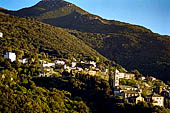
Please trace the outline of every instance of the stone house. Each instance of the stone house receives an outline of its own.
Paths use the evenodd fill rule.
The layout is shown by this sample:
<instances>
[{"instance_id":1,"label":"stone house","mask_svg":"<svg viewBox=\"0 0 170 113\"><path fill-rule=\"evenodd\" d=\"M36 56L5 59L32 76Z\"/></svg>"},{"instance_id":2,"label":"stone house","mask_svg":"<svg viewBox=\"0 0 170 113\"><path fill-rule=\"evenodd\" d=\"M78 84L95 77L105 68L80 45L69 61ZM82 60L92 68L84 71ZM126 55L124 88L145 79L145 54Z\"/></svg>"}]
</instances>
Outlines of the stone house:
<instances>
[{"instance_id":1,"label":"stone house","mask_svg":"<svg viewBox=\"0 0 170 113\"><path fill-rule=\"evenodd\" d=\"M114 95L116 96L120 96L124 99L127 99L131 97L140 96L142 92L141 89L136 88L134 87L121 85L119 88L115 88L114 91Z\"/></svg>"},{"instance_id":2,"label":"stone house","mask_svg":"<svg viewBox=\"0 0 170 113\"><path fill-rule=\"evenodd\" d=\"M164 106L164 97L160 95L154 93L154 94L149 95L145 97L145 101L151 103L155 106Z\"/></svg>"}]
</instances>

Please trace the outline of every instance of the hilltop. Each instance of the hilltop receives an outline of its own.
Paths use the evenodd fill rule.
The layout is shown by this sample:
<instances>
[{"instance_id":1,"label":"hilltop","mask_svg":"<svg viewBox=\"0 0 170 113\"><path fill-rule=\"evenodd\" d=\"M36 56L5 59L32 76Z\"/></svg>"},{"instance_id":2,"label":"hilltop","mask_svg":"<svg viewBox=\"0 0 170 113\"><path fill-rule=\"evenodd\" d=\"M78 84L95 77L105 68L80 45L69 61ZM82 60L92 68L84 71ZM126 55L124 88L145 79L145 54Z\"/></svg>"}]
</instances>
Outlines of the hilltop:
<instances>
[{"instance_id":1,"label":"hilltop","mask_svg":"<svg viewBox=\"0 0 170 113\"><path fill-rule=\"evenodd\" d=\"M61 0L44 0L31 7L26 8L16 11L0 10L3 12L13 15L23 17L29 17L54 26L65 28L71 30L67 30L70 34L84 41L88 45L92 48L96 50L101 54L111 60L114 60L129 70L137 69L145 75L151 75L165 81L169 81L170 80L168 76L170 72L170 53L169 55L170 47L170 37L161 35L154 33L150 30L141 26L135 25L130 24L113 20L107 20L100 17L96 15L91 14L84 10L71 3Z\"/></svg>"},{"instance_id":2,"label":"hilltop","mask_svg":"<svg viewBox=\"0 0 170 113\"><path fill-rule=\"evenodd\" d=\"M16 16L25 17L30 17L35 18L40 21L53 25L60 27L78 30L78 31L94 33L113 33L132 32L130 33L137 32L141 32L139 31L146 32L151 32L150 30L145 28L141 26L136 26L129 24L113 20L109 20L103 19L103 18L96 15L91 14L77 6L71 3L61 0L43 0L33 6L28 8L24 8L20 10L16 11L0 10L0 11L11 14Z\"/></svg>"}]
</instances>

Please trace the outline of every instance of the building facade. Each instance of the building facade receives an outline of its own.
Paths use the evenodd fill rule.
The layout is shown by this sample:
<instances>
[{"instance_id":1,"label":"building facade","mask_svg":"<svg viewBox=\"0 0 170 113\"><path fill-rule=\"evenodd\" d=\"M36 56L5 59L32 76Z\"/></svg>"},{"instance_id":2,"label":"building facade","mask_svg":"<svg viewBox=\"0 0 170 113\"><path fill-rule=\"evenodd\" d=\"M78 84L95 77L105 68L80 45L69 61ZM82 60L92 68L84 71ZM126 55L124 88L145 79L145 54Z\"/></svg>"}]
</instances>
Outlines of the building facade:
<instances>
[{"instance_id":1,"label":"building facade","mask_svg":"<svg viewBox=\"0 0 170 113\"><path fill-rule=\"evenodd\" d=\"M145 96L145 101L151 103L155 106L164 106L164 97L154 93L155 94L150 95L146 97Z\"/></svg>"},{"instance_id":2,"label":"building facade","mask_svg":"<svg viewBox=\"0 0 170 113\"><path fill-rule=\"evenodd\" d=\"M3 33L1 31L0 33L0 37L3 37Z\"/></svg>"},{"instance_id":3,"label":"building facade","mask_svg":"<svg viewBox=\"0 0 170 113\"><path fill-rule=\"evenodd\" d=\"M113 87L118 87L119 85L119 72L116 68L113 79Z\"/></svg>"},{"instance_id":4,"label":"building facade","mask_svg":"<svg viewBox=\"0 0 170 113\"><path fill-rule=\"evenodd\" d=\"M4 56L4 58L7 58L11 60L11 62L15 61L16 59L16 54L11 52L7 52Z\"/></svg>"}]
</instances>

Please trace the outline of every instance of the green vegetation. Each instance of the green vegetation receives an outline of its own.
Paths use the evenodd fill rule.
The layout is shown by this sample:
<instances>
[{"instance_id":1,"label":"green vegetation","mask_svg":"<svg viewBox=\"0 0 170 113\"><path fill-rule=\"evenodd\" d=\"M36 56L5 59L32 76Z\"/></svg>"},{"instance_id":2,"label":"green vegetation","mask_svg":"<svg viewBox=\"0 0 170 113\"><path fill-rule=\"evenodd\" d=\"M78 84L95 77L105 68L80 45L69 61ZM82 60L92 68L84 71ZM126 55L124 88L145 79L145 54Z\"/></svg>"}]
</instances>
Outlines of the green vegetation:
<instances>
[{"instance_id":1,"label":"green vegetation","mask_svg":"<svg viewBox=\"0 0 170 113\"><path fill-rule=\"evenodd\" d=\"M140 109L146 110L146 113L155 113L153 112L162 113L167 113L165 108L156 107L150 106L137 105L133 105L126 103L119 103L120 101L114 98L112 91L110 87L109 82L103 79L99 76L92 76L84 74L77 74L73 75L64 71L61 75L66 77L64 78L61 77L60 73L54 77L36 77L39 75L38 70L38 63L35 59L34 62L30 62L30 60L28 64L20 64L16 61L11 63L8 59L4 59L3 57L0 57L0 63L1 67L0 74L0 89L1 87L0 96L1 96L0 101L1 102L0 107L0 112L16 112L16 113L21 111L26 112L32 112L33 110L36 112L59 112L57 113L64 112L69 113L71 112L86 113L90 112L95 113L123 113L126 111L132 110L132 113L134 113ZM31 57L34 58L36 57Z\"/></svg>"},{"instance_id":2,"label":"green vegetation","mask_svg":"<svg viewBox=\"0 0 170 113\"><path fill-rule=\"evenodd\" d=\"M61 0L53 1L47 0L49 1L42 1L32 7L23 9L18 11L7 11L1 8L1 11L7 13L18 16L25 17L31 17L39 20L46 23L59 27L72 29L78 31L72 31L68 30L70 33L83 41L88 45L94 49L95 49L104 56L111 60L113 60L120 64L127 69L130 70L138 69L142 73L146 75L151 75L165 81L169 80L168 73L170 73L170 52L169 54L170 48L170 36L162 36L158 34L153 33L149 30L143 27L139 26L112 20L106 20L100 17L93 15L70 3Z\"/></svg>"},{"instance_id":3,"label":"green vegetation","mask_svg":"<svg viewBox=\"0 0 170 113\"><path fill-rule=\"evenodd\" d=\"M151 104L149 104L141 102L135 105L135 104L124 103L126 104L118 104L119 107L120 105L120 112L122 113L126 113L124 112L129 113L138 113L136 112L140 113L144 113L142 112L149 113L170 113L167 111L169 110L162 107L154 106Z\"/></svg>"},{"instance_id":4,"label":"green vegetation","mask_svg":"<svg viewBox=\"0 0 170 113\"><path fill-rule=\"evenodd\" d=\"M57 68L54 70L53 77L38 77L41 70L39 63L39 58L50 62L57 58L62 59L67 59L70 63L72 59L85 60L96 60L99 69L103 71L107 68L112 73L116 68L122 72L128 72L120 65L115 63L119 63L128 68L131 72L135 73L139 80L120 80L120 83L124 85L135 86L138 84L143 90L142 96L145 96L151 93L151 89L155 86L165 86L166 84L161 81L156 81L152 82L148 80L144 82L140 80L141 75L139 71L145 74L153 75L164 80L169 80L168 73L170 73L169 66L170 68L170 57L169 50L170 38L167 36L162 36L152 33L151 31L140 26L136 26L116 21L110 21L94 15L92 15L76 6L61 0L45 0L32 7L20 10L16 12L0 9L0 11L23 17L25 16L28 18L22 18L11 16L0 12L0 30L4 35L4 37L0 38L0 54L3 55L6 51L11 51L17 53L17 60L24 57L28 58L28 64L22 64L17 61L11 62L0 55L0 112L46 112L51 113L55 112L60 113L86 113L90 112L95 113L133 113L145 111L147 113L168 113L169 109L164 108L145 103L131 104L116 98L114 98L111 86L109 85L109 81L103 77L97 76L91 76L87 74L78 73L74 75L65 71L61 74L62 71ZM75 29L77 30L68 30L52 26L53 25L65 28ZM51 24L51 25L36 21L39 20ZM107 60L105 57L106 57L117 62ZM137 68L140 71L133 70ZM97 53L94 49L98 51Z\"/></svg>"},{"instance_id":5,"label":"green vegetation","mask_svg":"<svg viewBox=\"0 0 170 113\"><path fill-rule=\"evenodd\" d=\"M132 104L120 101L119 99L114 98L112 91L109 85L109 82L103 79L99 76L92 76L83 74L79 74L73 75L69 73L65 72L61 75L68 77L64 79L62 77L46 78L34 78L33 80L37 86L42 87L44 87L48 89L52 88L56 88L61 90L65 89L64 90L71 92L74 99L79 100L83 100L87 105L92 113L126 113L124 112L131 113L137 113L135 112L143 113L144 110L147 113L168 113L168 109L166 109L163 107L154 106L150 104L144 103Z\"/></svg>"},{"instance_id":6,"label":"green vegetation","mask_svg":"<svg viewBox=\"0 0 170 113\"><path fill-rule=\"evenodd\" d=\"M170 73L170 69L169 71L170 65L170 53L169 55L170 48L169 43L170 45L170 37L166 36L161 36L157 34L149 33L135 33L135 32L132 34L128 32L122 33L111 33L107 34L99 33L86 33L75 31L70 31L70 35L71 34L77 37L85 42L86 44L95 49L100 53L107 58L111 60L113 60L120 64L124 67L129 70L133 70L135 69L139 70L142 74L147 75L151 75L155 77L165 81L169 80L168 72L169 73ZM138 76L141 76L140 72Z\"/></svg>"},{"instance_id":7,"label":"green vegetation","mask_svg":"<svg viewBox=\"0 0 170 113\"><path fill-rule=\"evenodd\" d=\"M167 86L164 82L160 80L156 80L151 82L149 79L148 81L146 77L146 80L141 81L143 80L132 80L120 79L120 84L123 85L135 87L140 87L142 90L142 96L145 97L148 95L154 94L153 93L153 88L157 88L155 87L160 86L167 87Z\"/></svg>"},{"instance_id":8,"label":"green vegetation","mask_svg":"<svg viewBox=\"0 0 170 113\"><path fill-rule=\"evenodd\" d=\"M71 94L70 92L62 90L60 91L55 88L47 89L41 87L37 87L35 83L32 81L32 77L40 75L37 73L38 69L38 66L36 65L36 61L31 63L25 64L20 64L16 62L11 63L9 60L5 59L2 57L0 57L0 64L2 67L0 71L0 112L7 113L16 113L21 112L25 113L32 112L45 112L52 113L56 112L59 113L63 112L66 113L70 112L79 113L88 113L89 109L86 105L82 100L74 99ZM34 69L35 71L32 70Z\"/></svg>"},{"instance_id":9,"label":"green vegetation","mask_svg":"<svg viewBox=\"0 0 170 113\"><path fill-rule=\"evenodd\" d=\"M3 14L1 12L0 17L0 30L4 35L5 36L0 39L0 45L1 51L0 49L0 54L2 54L8 51L12 51L17 53L17 55L25 55L29 57L32 57L26 54L28 53L32 53L34 54L35 52L40 54L41 52L45 53L45 56L54 56L60 58L66 58L70 59L75 57L76 58L80 57L81 56L86 56L95 58L99 58L102 62L103 61L107 59L88 46L82 41L71 35L65 30L45 24L42 23L31 19L20 18Z\"/></svg>"},{"instance_id":10,"label":"green vegetation","mask_svg":"<svg viewBox=\"0 0 170 113\"><path fill-rule=\"evenodd\" d=\"M0 111L3 112L11 112L16 113L21 112L21 111L26 113L34 111L35 112L46 112L50 113L57 112L57 113L64 112L75 112L80 113L78 112L87 113L88 111L88 107L81 101L73 100L70 96L72 95L68 92L64 91L60 91L54 88L54 89L49 90L35 86L35 85L30 79L29 82L27 84L23 82L19 83L13 82L7 84L10 84L10 86L1 83L5 81L1 81L0 90L1 88L0 94L1 98L0 99L1 104L0 105ZM17 84L15 85L11 85L12 84Z\"/></svg>"}]
</instances>

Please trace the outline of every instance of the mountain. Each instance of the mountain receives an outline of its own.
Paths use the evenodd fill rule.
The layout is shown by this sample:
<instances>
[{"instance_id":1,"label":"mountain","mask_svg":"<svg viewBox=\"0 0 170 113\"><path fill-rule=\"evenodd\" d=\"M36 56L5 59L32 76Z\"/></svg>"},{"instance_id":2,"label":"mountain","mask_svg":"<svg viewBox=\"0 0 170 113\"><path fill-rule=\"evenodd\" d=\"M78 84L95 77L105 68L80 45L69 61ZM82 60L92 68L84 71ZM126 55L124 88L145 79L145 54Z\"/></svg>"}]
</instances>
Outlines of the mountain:
<instances>
[{"instance_id":1,"label":"mountain","mask_svg":"<svg viewBox=\"0 0 170 113\"><path fill-rule=\"evenodd\" d=\"M170 81L169 73L170 73L170 36L164 36L154 33L150 30L141 26L133 25L126 23L113 20L107 20L95 15L89 13L71 3L61 0L43 0L31 7L22 9L17 11L0 10L2 12L17 16L33 18L40 21L51 25L68 29L67 31L72 35L84 41L88 45L94 49L95 49L104 56L111 60L114 60L126 68L130 70L137 69L145 75L151 75L156 77L165 81Z\"/></svg>"},{"instance_id":2,"label":"mountain","mask_svg":"<svg viewBox=\"0 0 170 113\"><path fill-rule=\"evenodd\" d=\"M40 22L36 21L33 19L29 19L21 18L0 13L0 30L4 35L4 37L0 38L0 49L1 47L0 53L2 54L6 52L7 51L24 51L24 53L29 52L36 53L34 52L40 53L42 52L47 53L51 56L64 57L79 57L80 55L87 56L95 58L97 57L101 59L102 60L106 60L106 58L101 55L93 49L86 45L84 42L70 34L65 30L61 28L59 28Z\"/></svg>"},{"instance_id":3,"label":"mountain","mask_svg":"<svg viewBox=\"0 0 170 113\"><path fill-rule=\"evenodd\" d=\"M140 71L140 72L145 75L152 76L162 79L160 80L168 81L170 80L169 76L170 70L170 37L168 36L161 36L157 34L150 33L144 34L126 34L112 33L108 34L94 33L85 33L79 32L74 30L74 31L69 30L72 35L74 35L80 39L81 39L87 44L96 50L107 58L111 60L113 60L120 64L127 69L132 70L136 69Z\"/></svg>"},{"instance_id":4,"label":"mountain","mask_svg":"<svg viewBox=\"0 0 170 113\"><path fill-rule=\"evenodd\" d=\"M84 32L101 33L113 33L132 32L130 33L137 32L151 32L151 31L145 28L140 26L136 26L129 24L117 21L111 20L107 20L100 17L96 15L91 14L78 7L71 3L61 0L42 0L34 6L16 11L0 10L0 11L17 16L24 17L28 17L35 18L40 21L56 26L64 28L74 29L80 31Z\"/></svg>"}]
</instances>

